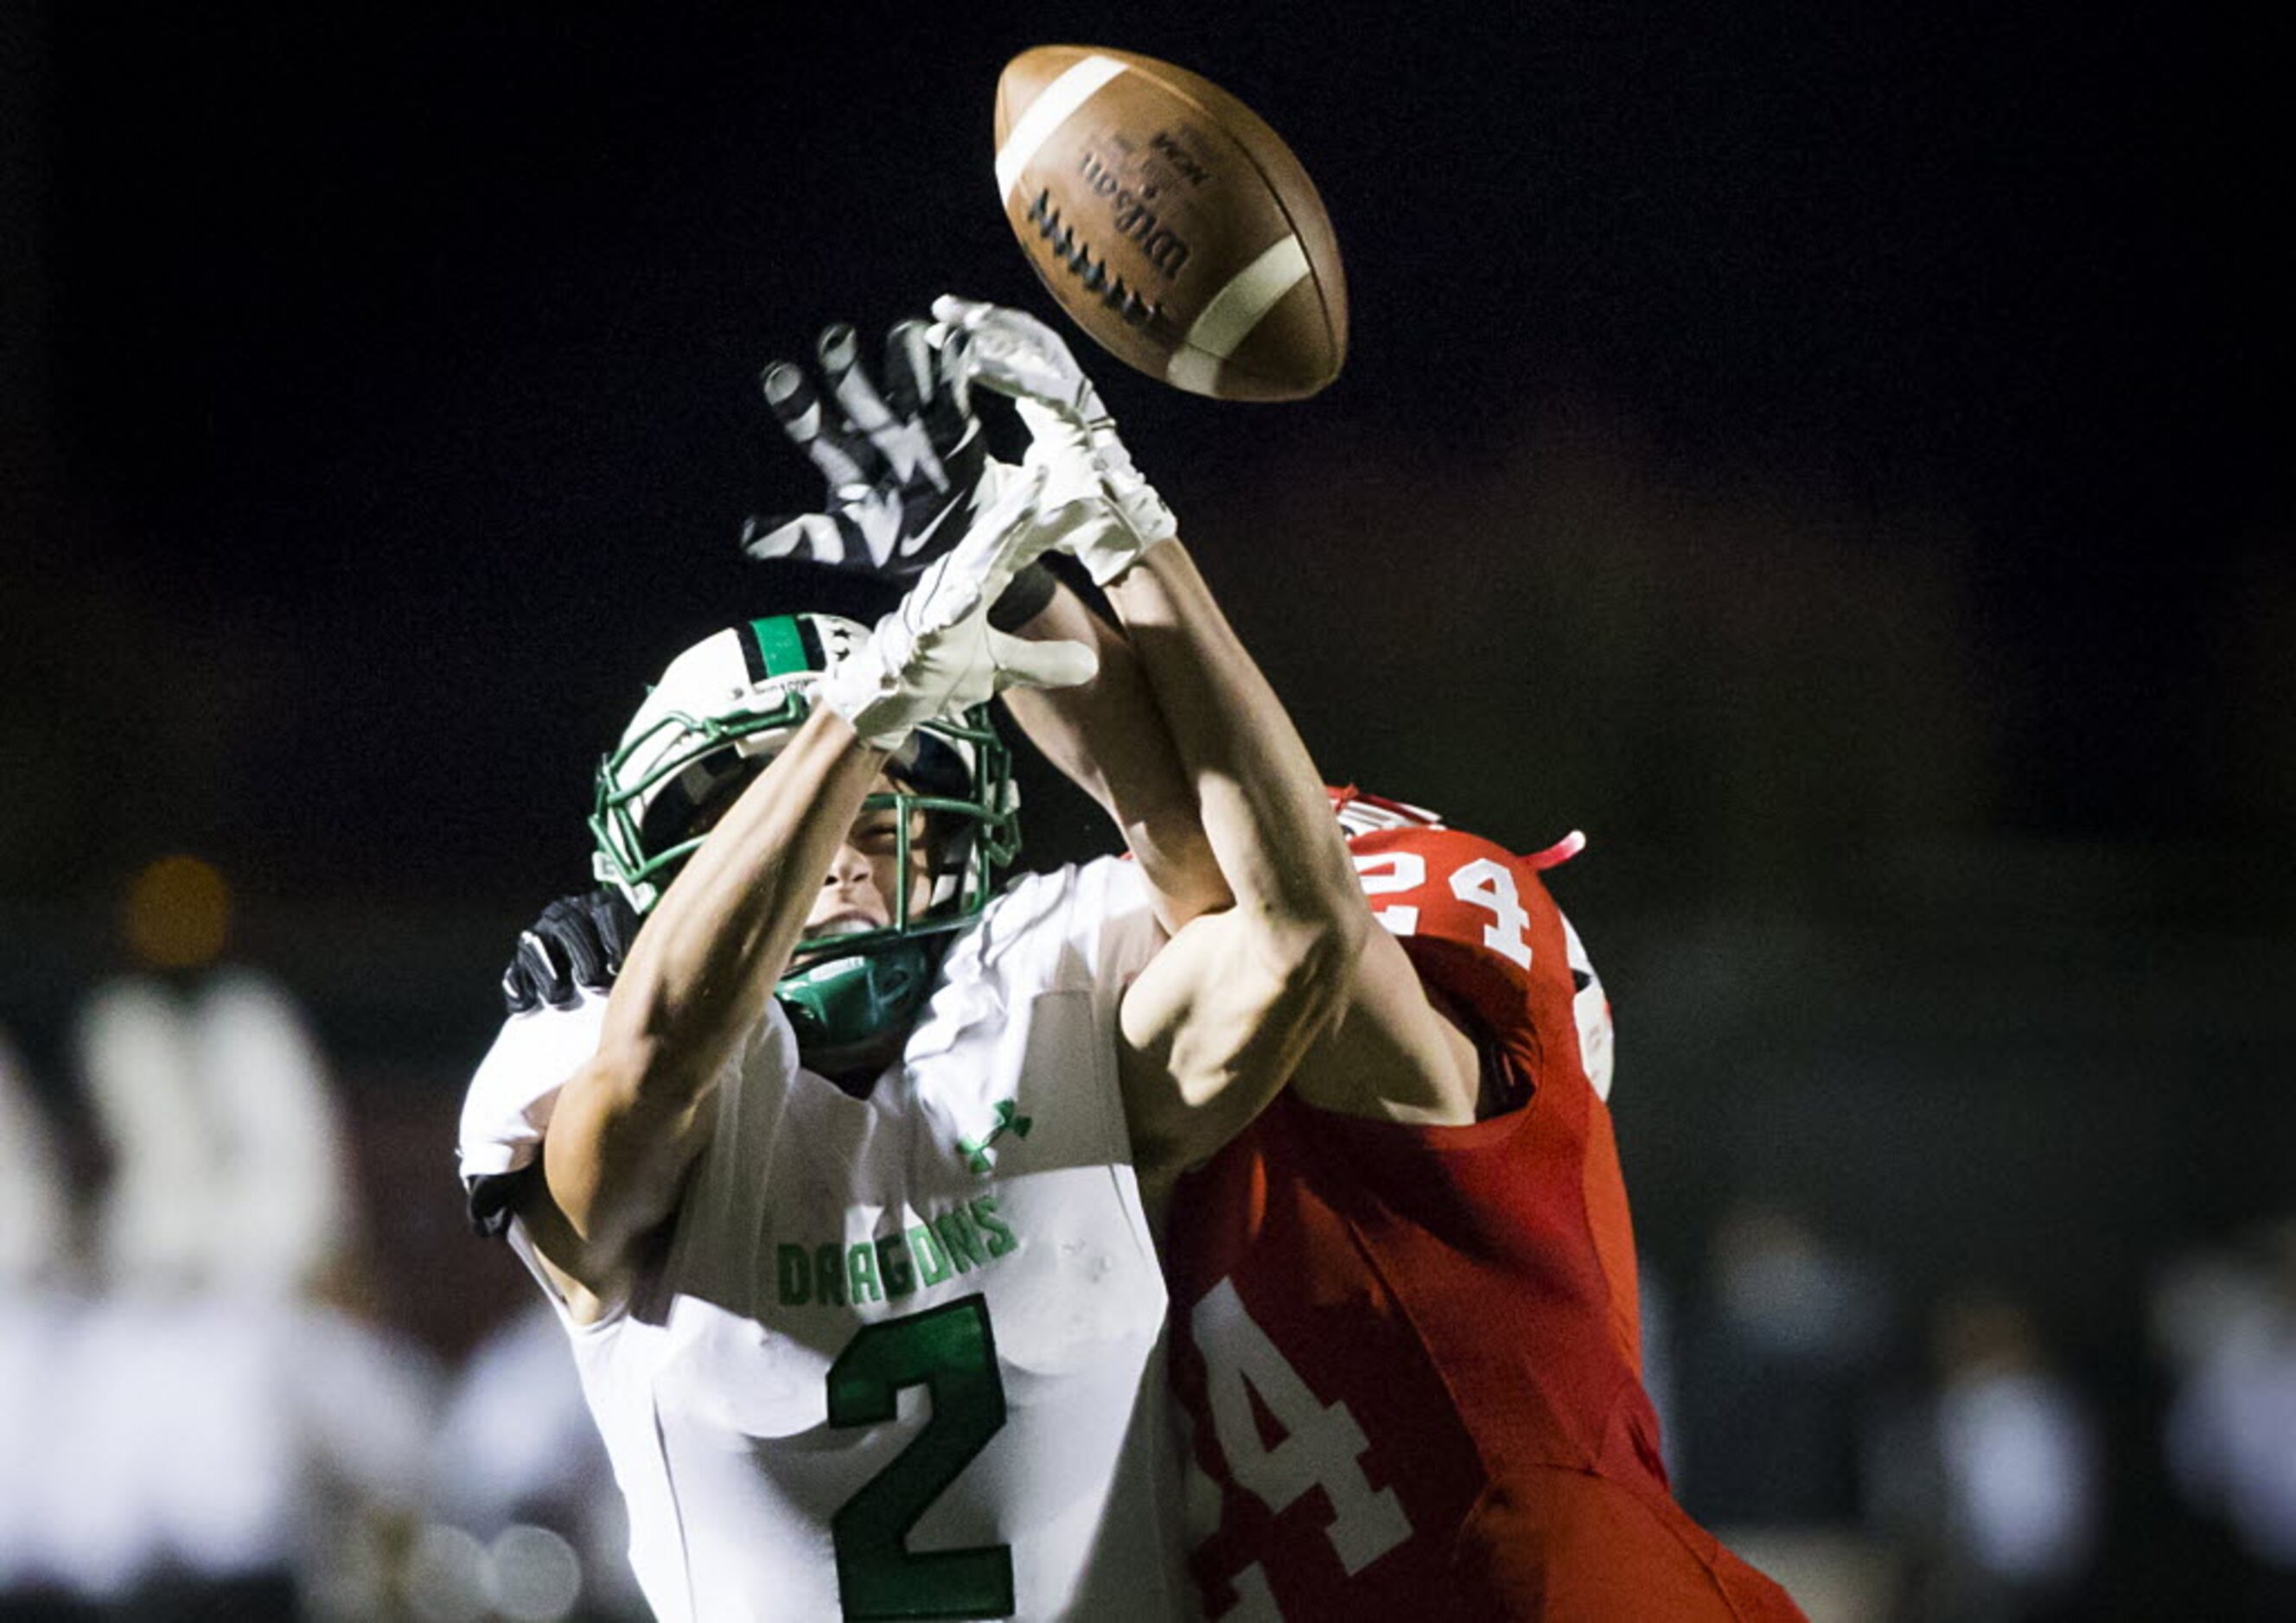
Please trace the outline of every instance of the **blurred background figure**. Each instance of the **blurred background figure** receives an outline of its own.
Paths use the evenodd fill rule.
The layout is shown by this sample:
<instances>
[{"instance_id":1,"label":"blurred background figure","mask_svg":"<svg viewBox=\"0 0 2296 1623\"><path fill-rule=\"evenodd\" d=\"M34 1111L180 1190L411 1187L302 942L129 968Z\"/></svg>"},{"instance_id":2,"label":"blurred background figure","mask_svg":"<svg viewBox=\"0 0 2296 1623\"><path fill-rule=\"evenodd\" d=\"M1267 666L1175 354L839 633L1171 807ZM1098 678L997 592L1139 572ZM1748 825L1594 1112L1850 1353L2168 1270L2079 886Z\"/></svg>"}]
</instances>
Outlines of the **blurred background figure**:
<instances>
[{"instance_id":1,"label":"blurred background figure","mask_svg":"<svg viewBox=\"0 0 2296 1623\"><path fill-rule=\"evenodd\" d=\"M44 1112L33 1094L20 1056L4 1029L0 1031L0 1301L14 1302L20 1298L56 1289L69 1277L72 1262L71 1212L57 1149Z\"/></svg>"},{"instance_id":2,"label":"blurred background figure","mask_svg":"<svg viewBox=\"0 0 2296 1623\"><path fill-rule=\"evenodd\" d=\"M193 1007L189 1036L192 1058L201 1086L211 1159L209 1218L215 1285L220 1291L258 1297L324 1296L353 1258L348 1164L339 1116L322 1056L300 1012L275 982L245 969L226 969L205 984Z\"/></svg>"},{"instance_id":3,"label":"blurred background figure","mask_svg":"<svg viewBox=\"0 0 2296 1623\"><path fill-rule=\"evenodd\" d=\"M72 1038L90 1119L109 1173L91 1217L94 1253L89 1297L62 1327L50 1377L49 1419L62 1447L41 1455L43 1513L62 1583L87 1603L122 1606L169 1563L165 1505L168 1478L187 1478L191 1495L227 1461L184 1448L179 1434L209 1403L228 1404L228 1387L206 1389L184 1333L212 1252L213 1163L184 1020L175 998L155 980L120 978L101 988L80 1004ZM217 1496L228 1499L242 1485L217 1480Z\"/></svg>"},{"instance_id":4,"label":"blurred background figure","mask_svg":"<svg viewBox=\"0 0 2296 1623\"><path fill-rule=\"evenodd\" d=\"M2094 1569L2102 1523L2104 1463L2098 1427L2087 1400L2049 1357L2032 1315L2022 1303L1991 1289L1965 1288L1948 1295L1931 1317L1933 1384L1892 1431L1876 1474L1888 1473L1890 1519L1906 1540L1910 1558L1899 1615L1923 1623L2020 1623L2090 1615L2082 1586Z\"/></svg>"},{"instance_id":5,"label":"blurred background figure","mask_svg":"<svg viewBox=\"0 0 2296 1623\"><path fill-rule=\"evenodd\" d=\"M118 978L89 995L78 1012L74 1037L80 1077L109 1175L95 1225L96 1273L110 1291L139 1295L176 1297L202 1284L217 1248L213 1230L218 1214L217 1160L195 1065L192 1031L178 999L156 980L141 976Z\"/></svg>"},{"instance_id":6,"label":"blurred background figure","mask_svg":"<svg viewBox=\"0 0 2296 1623\"><path fill-rule=\"evenodd\" d=\"M1713 1230L1702 1300L1686 1321L1678 1355L1681 1490L1683 1503L1731 1546L1783 1583L1816 1622L1879 1617L1891 1578L1889 1559L1865 1535L1866 1500L1862 1469L1867 1431L1893 1329L1891 1292L1884 1278L1798 1211L1774 1201L1741 1199L1725 1211Z\"/></svg>"},{"instance_id":7,"label":"blurred background figure","mask_svg":"<svg viewBox=\"0 0 2296 1623\"><path fill-rule=\"evenodd\" d=\"M15 1050L4 1031L0 1031L0 1620L71 1616L66 1588L46 1535L42 1504L46 1484L42 1466L59 1441L50 1423L64 1330L70 1318L73 1264L72 1215L56 1143Z\"/></svg>"},{"instance_id":8,"label":"blurred background figure","mask_svg":"<svg viewBox=\"0 0 2296 1623\"><path fill-rule=\"evenodd\" d=\"M53 1133L7 1030L0 1030L0 1304L12 1304L60 1291L73 1273L70 1198L64 1189L64 1169Z\"/></svg>"},{"instance_id":9,"label":"blurred background figure","mask_svg":"<svg viewBox=\"0 0 2296 1623\"><path fill-rule=\"evenodd\" d=\"M64 1579L75 1594L134 1619L228 1616L249 1620L391 1616L392 1563L374 1554L404 1548L420 1504L438 1381L426 1354L365 1317L349 1214L356 1201L328 1077L299 1009L267 979L237 969L213 972L184 994L150 978L115 980L86 1000L75 1036L92 1116L111 1164L98 1224L101 1291L75 1312L65 1332L55 1412L75 1445L45 1456L44 1493Z\"/></svg>"},{"instance_id":10,"label":"blurred background figure","mask_svg":"<svg viewBox=\"0 0 2296 1623\"><path fill-rule=\"evenodd\" d=\"M2296 1618L2296 1218L2283 1218L2255 1234L2240 1249L2190 1258L2172 1269L2153 1297L2152 1328L2156 1348L2170 1366L2173 1387L2165 1431L2169 1473L2194 1512L2227 1529L2247 1560L2247 1615L2259 1619Z\"/></svg>"}]
</instances>

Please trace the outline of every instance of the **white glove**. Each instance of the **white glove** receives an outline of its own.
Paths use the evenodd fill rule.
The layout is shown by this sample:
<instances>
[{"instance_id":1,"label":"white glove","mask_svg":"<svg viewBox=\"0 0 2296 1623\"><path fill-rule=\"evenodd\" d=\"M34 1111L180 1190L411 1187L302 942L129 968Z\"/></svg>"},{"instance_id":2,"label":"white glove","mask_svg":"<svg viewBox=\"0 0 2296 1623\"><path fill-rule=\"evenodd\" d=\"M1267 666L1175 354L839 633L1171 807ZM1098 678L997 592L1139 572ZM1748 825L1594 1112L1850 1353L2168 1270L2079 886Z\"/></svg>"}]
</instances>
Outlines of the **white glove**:
<instances>
[{"instance_id":1,"label":"white glove","mask_svg":"<svg viewBox=\"0 0 2296 1623\"><path fill-rule=\"evenodd\" d=\"M960 713L1014 685L1059 687L1080 684L1096 674L1096 659L1085 644L1062 641L1031 642L1008 635L988 625L988 611L1017 572L1054 544L1054 532L1042 523L1038 505L1046 477L1038 471L1016 481L973 517L963 540L925 570L897 609L879 620L869 641L824 672L818 702L847 718L865 742L877 748L894 749L922 722Z\"/></svg>"},{"instance_id":2,"label":"white glove","mask_svg":"<svg viewBox=\"0 0 2296 1623\"><path fill-rule=\"evenodd\" d=\"M1053 478L1048 500L1073 510L1059 544L1084 562L1096 584L1104 586L1124 572L1147 546L1177 534L1177 522L1160 497L1139 472L1097 393L1059 335L1045 324L1021 311L943 295L931 305L944 351L953 347L966 377L1011 397L1033 440L1026 465L1044 467ZM1092 512L1073 493L1078 474L1088 465L1107 511Z\"/></svg>"}]
</instances>

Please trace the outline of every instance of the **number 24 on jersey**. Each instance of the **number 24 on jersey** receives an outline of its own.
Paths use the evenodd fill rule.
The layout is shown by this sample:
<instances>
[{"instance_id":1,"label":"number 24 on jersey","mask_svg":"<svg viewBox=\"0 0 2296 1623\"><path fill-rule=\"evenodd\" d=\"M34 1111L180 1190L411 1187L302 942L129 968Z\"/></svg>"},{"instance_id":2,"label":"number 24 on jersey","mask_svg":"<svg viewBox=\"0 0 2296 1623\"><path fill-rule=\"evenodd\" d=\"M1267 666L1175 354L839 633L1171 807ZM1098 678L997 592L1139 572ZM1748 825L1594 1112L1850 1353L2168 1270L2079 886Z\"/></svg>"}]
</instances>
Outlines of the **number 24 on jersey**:
<instances>
[{"instance_id":1,"label":"number 24 on jersey","mask_svg":"<svg viewBox=\"0 0 2296 1623\"><path fill-rule=\"evenodd\" d=\"M1505 865L1484 857L1460 865L1447 875L1448 891L1458 900L1492 915L1482 934L1483 945L1527 970L1533 960L1529 938L1530 916L1522 906L1514 877ZM1427 863L1423 854L1407 849L1355 855L1354 860L1365 896L1374 898L1418 892L1428 885ZM1417 933L1422 908L1415 904L1396 903L1374 908L1374 917L1395 936L1406 937Z\"/></svg>"}]
</instances>

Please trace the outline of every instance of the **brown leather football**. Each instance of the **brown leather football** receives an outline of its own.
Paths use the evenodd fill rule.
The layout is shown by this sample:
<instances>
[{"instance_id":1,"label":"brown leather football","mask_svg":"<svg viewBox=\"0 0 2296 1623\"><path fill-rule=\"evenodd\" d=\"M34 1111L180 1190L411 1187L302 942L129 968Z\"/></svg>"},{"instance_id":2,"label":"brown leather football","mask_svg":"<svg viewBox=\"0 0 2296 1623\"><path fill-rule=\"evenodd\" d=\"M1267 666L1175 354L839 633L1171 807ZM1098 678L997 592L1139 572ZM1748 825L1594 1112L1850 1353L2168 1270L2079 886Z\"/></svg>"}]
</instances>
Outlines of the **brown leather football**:
<instances>
[{"instance_id":1,"label":"brown leather football","mask_svg":"<svg viewBox=\"0 0 2296 1623\"><path fill-rule=\"evenodd\" d=\"M1079 45L1045 45L1017 55L1002 72L996 102L996 175L1009 219L1034 267L1062 307L1095 340L1135 368L1187 390L1226 399L1288 400L1316 393L1339 373L1347 347L1347 297L1335 236L1315 185L1281 137L1236 99L1193 72L1132 53Z\"/></svg>"}]
</instances>

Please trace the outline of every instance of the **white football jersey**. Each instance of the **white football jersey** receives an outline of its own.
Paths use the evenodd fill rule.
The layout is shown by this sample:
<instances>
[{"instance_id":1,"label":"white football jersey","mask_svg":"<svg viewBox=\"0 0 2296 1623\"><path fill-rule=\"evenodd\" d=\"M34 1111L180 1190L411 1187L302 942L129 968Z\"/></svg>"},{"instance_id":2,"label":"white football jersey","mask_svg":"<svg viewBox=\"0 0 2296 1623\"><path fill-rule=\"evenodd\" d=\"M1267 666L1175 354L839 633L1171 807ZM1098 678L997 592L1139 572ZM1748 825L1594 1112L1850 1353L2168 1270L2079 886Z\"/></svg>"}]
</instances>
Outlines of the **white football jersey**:
<instances>
[{"instance_id":1,"label":"white football jersey","mask_svg":"<svg viewBox=\"0 0 2296 1623\"><path fill-rule=\"evenodd\" d=\"M1164 1408L1164 1286L1135 1182L1116 1081L1118 999L1160 939L1136 868L1111 859L1019 881L954 945L902 1057L860 1101L799 1065L793 1036L777 1004L720 1083L713 1136L695 1164L661 1253L627 1304L588 1327L566 1320L586 1394L631 1509L633 1567L655 1611L674 1623L823 1618L1163 1618L1182 1615L1181 1568ZM547 1119L547 1094L594 1045L603 1000L512 1018L474 1082L463 1127L466 1176L529 1161Z\"/></svg>"}]
</instances>

